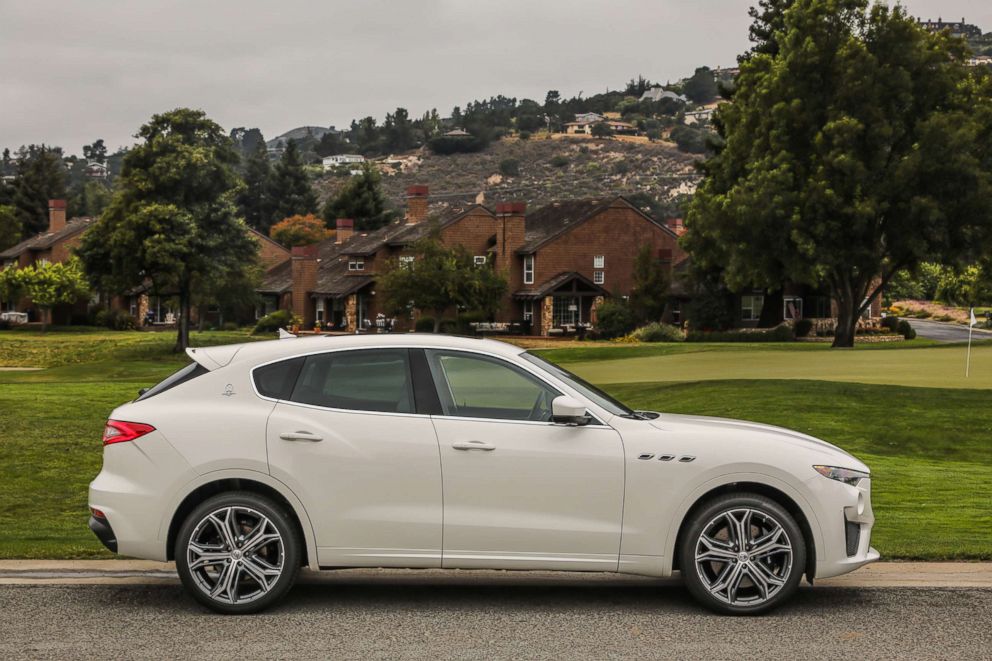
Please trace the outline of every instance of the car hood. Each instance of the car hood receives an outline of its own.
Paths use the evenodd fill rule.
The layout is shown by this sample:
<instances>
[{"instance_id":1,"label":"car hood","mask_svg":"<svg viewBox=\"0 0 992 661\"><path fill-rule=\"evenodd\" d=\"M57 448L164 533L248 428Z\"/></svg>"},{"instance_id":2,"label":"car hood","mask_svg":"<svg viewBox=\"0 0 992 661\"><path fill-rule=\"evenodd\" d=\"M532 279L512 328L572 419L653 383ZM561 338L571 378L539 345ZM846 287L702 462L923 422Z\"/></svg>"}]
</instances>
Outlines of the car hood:
<instances>
[{"instance_id":1,"label":"car hood","mask_svg":"<svg viewBox=\"0 0 992 661\"><path fill-rule=\"evenodd\" d=\"M747 421L714 417L662 413L649 423L655 428L666 431L680 431L688 433L711 434L717 433L734 435L735 440L746 441L750 440L777 441L795 448L800 448L826 455L839 454L846 458L845 468L868 471L868 467L848 452L830 443L803 433L771 425Z\"/></svg>"}]
</instances>

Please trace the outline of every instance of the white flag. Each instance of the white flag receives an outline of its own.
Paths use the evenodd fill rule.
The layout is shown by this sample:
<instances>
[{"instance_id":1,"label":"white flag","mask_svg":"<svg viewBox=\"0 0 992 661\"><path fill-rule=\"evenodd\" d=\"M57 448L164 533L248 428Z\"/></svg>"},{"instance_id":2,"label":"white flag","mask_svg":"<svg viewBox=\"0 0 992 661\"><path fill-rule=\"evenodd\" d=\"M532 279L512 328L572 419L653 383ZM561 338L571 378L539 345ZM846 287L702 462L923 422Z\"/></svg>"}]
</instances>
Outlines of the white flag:
<instances>
[{"instance_id":1,"label":"white flag","mask_svg":"<svg viewBox=\"0 0 992 661\"><path fill-rule=\"evenodd\" d=\"M977 324L977 320L974 312L974 308L971 308L970 313L970 326L974 326Z\"/></svg>"}]
</instances>

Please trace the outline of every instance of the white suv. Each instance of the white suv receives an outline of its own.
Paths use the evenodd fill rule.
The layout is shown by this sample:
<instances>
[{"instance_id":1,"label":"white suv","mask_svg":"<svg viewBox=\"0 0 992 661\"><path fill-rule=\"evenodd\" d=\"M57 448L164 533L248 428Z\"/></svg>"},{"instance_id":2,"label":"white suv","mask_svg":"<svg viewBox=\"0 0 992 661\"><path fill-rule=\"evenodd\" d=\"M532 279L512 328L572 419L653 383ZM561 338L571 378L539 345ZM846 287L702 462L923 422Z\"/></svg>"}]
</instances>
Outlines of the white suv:
<instances>
[{"instance_id":1,"label":"white suv","mask_svg":"<svg viewBox=\"0 0 992 661\"><path fill-rule=\"evenodd\" d=\"M267 607L290 590L300 568L376 567L601 571L665 577L679 570L693 595L715 611L753 614L778 604L795 592L803 574L811 579L843 574L879 558L868 542L873 521L868 467L844 451L804 434L750 422L634 411L563 369L509 344L487 340L408 334L290 339L188 350L193 363L113 412L104 432L104 468L90 486L91 528L109 549L124 555L163 561L175 559L184 586L201 602L220 612L247 613Z\"/></svg>"}]
</instances>

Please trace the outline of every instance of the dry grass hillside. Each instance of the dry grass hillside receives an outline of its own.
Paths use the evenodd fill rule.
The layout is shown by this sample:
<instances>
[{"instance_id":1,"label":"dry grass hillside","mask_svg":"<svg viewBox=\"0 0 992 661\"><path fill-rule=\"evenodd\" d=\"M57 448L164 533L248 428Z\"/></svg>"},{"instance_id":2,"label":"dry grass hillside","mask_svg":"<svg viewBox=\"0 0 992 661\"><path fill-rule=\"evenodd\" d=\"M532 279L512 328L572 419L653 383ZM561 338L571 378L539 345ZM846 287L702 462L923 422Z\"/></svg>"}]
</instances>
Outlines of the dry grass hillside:
<instances>
[{"instance_id":1,"label":"dry grass hillside","mask_svg":"<svg viewBox=\"0 0 992 661\"><path fill-rule=\"evenodd\" d=\"M423 183L429 186L432 200L456 205L476 201L492 204L501 201L526 201L531 207L558 199L644 192L660 202L693 192L698 176L692 164L698 157L680 152L667 142L656 143L558 136L552 140L535 137L529 140L504 139L494 143L482 153L436 156L425 148L392 157L380 163L385 192L395 206L401 209L406 186ZM333 194L347 180L346 176L326 176L316 184L322 200ZM505 175L508 161L516 161L517 174Z\"/></svg>"}]
</instances>

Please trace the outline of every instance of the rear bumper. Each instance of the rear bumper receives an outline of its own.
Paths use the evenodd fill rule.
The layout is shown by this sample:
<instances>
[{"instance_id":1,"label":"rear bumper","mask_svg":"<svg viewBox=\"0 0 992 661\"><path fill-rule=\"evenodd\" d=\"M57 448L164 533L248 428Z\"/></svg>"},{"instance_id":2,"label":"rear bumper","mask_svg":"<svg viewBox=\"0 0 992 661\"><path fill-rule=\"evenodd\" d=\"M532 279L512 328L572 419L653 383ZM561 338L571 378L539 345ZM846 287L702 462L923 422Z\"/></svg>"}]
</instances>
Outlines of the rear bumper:
<instances>
[{"instance_id":1,"label":"rear bumper","mask_svg":"<svg viewBox=\"0 0 992 661\"><path fill-rule=\"evenodd\" d=\"M117 540L114 531L107 520L91 516L88 524L90 529L107 549L116 554L118 550Z\"/></svg>"}]
</instances>

